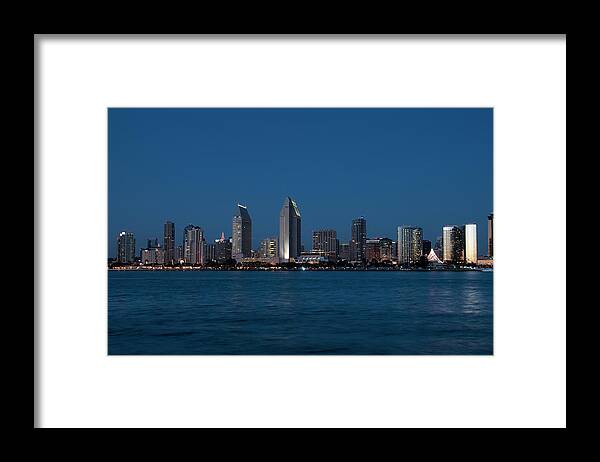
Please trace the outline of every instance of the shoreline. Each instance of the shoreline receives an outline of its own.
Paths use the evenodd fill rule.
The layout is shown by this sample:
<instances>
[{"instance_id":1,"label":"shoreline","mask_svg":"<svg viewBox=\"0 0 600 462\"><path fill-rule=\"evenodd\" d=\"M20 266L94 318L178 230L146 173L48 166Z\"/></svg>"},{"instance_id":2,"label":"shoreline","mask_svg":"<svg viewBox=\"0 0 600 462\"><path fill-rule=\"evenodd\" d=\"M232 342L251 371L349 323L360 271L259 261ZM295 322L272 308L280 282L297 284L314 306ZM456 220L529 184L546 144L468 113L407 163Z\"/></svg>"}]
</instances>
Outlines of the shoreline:
<instances>
[{"instance_id":1,"label":"shoreline","mask_svg":"<svg viewBox=\"0 0 600 462\"><path fill-rule=\"evenodd\" d=\"M110 271L236 271L234 272L247 271L291 272L298 271L375 271L398 272L493 272L493 268L487 267L445 268L393 268L375 267L369 268L359 267L355 268L347 267L334 268L322 267L304 267L292 268L270 267L252 267L230 268L194 267L145 267L122 267L106 268Z\"/></svg>"}]
</instances>

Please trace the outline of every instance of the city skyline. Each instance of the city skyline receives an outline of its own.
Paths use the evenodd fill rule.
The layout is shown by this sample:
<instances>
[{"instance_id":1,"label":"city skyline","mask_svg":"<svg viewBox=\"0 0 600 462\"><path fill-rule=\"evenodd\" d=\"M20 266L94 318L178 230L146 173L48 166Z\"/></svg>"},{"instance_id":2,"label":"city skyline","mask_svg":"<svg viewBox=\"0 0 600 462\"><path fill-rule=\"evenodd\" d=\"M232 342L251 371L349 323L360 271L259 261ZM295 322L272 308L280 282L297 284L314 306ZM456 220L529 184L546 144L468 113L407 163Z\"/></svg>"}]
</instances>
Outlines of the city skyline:
<instances>
[{"instance_id":1,"label":"city skyline","mask_svg":"<svg viewBox=\"0 0 600 462\"><path fill-rule=\"evenodd\" d=\"M182 243L178 245L175 238L175 223L171 221L164 222L165 233L162 248L158 242L158 238L146 238L147 247L140 246L137 253L135 234L125 230L121 231L116 238L116 261L133 261L133 257L140 254L140 260L144 263L143 252L161 250L165 262L176 263L177 259L169 260L167 247L172 245L174 254L181 248L181 260L193 264L204 264L206 259L205 253L213 246L212 254L217 261L215 244L229 242L231 258L239 262L244 258L264 257L277 258L284 262L298 258L302 254L315 252L326 255L333 255L337 258L343 253L341 246L348 246L349 260L355 261L370 260L368 244L376 241L383 243L383 248L377 250L377 257L381 251L391 258L392 252L396 252L394 259L401 263L416 264L422 256L426 257L431 250L440 251L441 260L446 262L459 261L476 264L479 257L494 257L490 251L493 245L493 227L491 223L493 213L487 215L486 253L478 244L480 237L475 223L443 225L434 248L430 239L424 239L422 227L402 225L398 226L395 241L387 235L371 236L367 233L367 220L363 215L351 221L351 237L346 243L337 238L337 230L320 228L311 231L312 238L310 247L305 247L303 243L296 238L300 230L301 215L298 206L294 200L287 196L280 211L280 224L278 237L266 236L261 238L257 247L246 247L251 240L252 222L247 207L237 204L238 212L234 214L232 221L232 234L227 240L223 231L214 241L204 233L202 227L190 224L184 228ZM130 257L123 260L123 251ZM389 249L389 253L384 249L389 246L394 247ZM246 244L242 253L242 241ZM192 230L196 237L190 238Z\"/></svg>"},{"instance_id":2,"label":"city skyline","mask_svg":"<svg viewBox=\"0 0 600 462\"><path fill-rule=\"evenodd\" d=\"M404 223L414 223L423 229L423 238L435 242L446 224L476 223L479 230L477 236L480 253L487 248L487 216L492 210L492 109L109 109L109 212L108 257L115 257L115 236L125 230L136 235L138 247L148 238L163 237L160 228L166 220L176 223L175 246L180 245L184 226L191 223L202 228L209 242L224 232L231 236L232 204L245 204L252 217L252 249L258 249L262 238L279 235L279 214L282 198L292 196L302 212L301 242L307 249L311 246L312 232L319 229L335 229L340 242L350 242L351 221L363 215L368 222L368 236L384 236L395 239L396 228Z\"/></svg>"}]
</instances>

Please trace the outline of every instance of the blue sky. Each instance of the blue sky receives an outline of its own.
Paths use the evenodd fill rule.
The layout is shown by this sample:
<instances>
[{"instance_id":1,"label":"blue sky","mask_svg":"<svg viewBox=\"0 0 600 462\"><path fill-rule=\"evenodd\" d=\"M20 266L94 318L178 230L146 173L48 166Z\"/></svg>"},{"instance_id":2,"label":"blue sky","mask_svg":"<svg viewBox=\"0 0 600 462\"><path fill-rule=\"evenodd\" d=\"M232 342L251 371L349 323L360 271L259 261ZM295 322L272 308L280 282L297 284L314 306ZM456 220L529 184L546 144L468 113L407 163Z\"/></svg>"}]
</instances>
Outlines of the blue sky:
<instances>
[{"instance_id":1,"label":"blue sky","mask_svg":"<svg viewBox=\"0 0 600 462\"><path fill-rule=\"evenodd\" d=\"M317 109L139 109L111 108L108 112L108 255L115 256L117 234L124 230L134 232L138 249L146 244L147 239L157 237L162 243L163 223L168 220L175 222L177 245L181 241L183 228L190 223L203 227L209 243L223 232L231 236L231 220L238 202L247 206L253 222L253 249L263 237L278 235L279 210L288 194L298 203L302 217L302 243L309 250L313 229L336 228L340 242L348 242L352 218L366 216L368 237L386 236L395 240L397 226L404 224L422 226L425 238L434 241L445 224L477 223L478 227L479 254L487 253L487 214L492 212L493 112L492 108L440 109Z\"/></svg>"}]
</instances>

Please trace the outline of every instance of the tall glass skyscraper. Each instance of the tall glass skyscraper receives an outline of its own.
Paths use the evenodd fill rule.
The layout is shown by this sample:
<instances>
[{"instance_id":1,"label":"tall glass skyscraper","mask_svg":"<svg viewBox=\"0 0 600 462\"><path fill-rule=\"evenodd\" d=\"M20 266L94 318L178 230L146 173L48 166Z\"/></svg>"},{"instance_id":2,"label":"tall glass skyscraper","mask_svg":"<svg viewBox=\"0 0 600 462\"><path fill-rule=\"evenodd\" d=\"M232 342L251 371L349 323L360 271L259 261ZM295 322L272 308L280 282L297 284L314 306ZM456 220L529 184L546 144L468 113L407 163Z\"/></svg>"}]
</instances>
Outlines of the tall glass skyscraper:
<instances>
[{"instance_id":1,"label":"tall glass skyscraper","mask_svg":"<svg viewBox=\"0 0 600 462\"><path fill-rule=\"evenodd\" d=\"M259 256L263 258L274 258L278 257L279 248L278 243L278 239L275 237L267 237L261 241L260 245Z\"/></svg>"},{"instance_id":2,"label":"tall glass skyscraper","mask_svg":"<svg viewBox=\"0 0 600 462\"><path fill-rule=\"evenodd\" d=\"M336 231L332 229L322 229L313 231L312 244L312 253L318 253L325 254L332 258L338 258L339 243Z\"/></svg>"},{"instance_id":3,"label":"tall glass skyscraper","mask_svg":"<svg viewBox=\"0 0 600 462\"><path fill-rule=\"evenodd\" d=\"M477 228L476 224L466 224L464 227L465 253L465 257L466 263L471 263L476 264L478 255L477 242Z\"/></svg>"},{"instance_id":4,"label":"tall glass skyscraper","mask_svg":"<svg viewBox=\"0 0 600 462\"><path fill-rule=\"evenodd\" d=\"M184 261L189 264L196 265L201 265L205 263L204 234L202 228L194 225L189 225L185 227L184 240Z\"/></svg>"},{"instance_id":5,"label":"tall glass skyscraper","mask_svg":"<svg viewBox=\"0 0 600 462\"><path fill-rule=\"evenodd\" d=\"M362 261L366 259L365 249L366 245L366 239L367 235L366 226L366 219L362 216L358 218L353 220L352 223L351 236L350 247L352 255L351 254L351 259L355 261Z\"/></svg>"},{"instance_id":6,"label":"tall glass skyscraper","mask_svg":"<svg viewBox=\"0 0 600 462\"><path fill-rule=\"evenodd\" d=\"M124 231L119 234L117 241L117 261L120 263L130 263L134 261L136 245L135 240L133 233Z\"/></svg>"},{"instance_id":7,"label":"tall glass skyscraper","mask_svg":"<svg viewBox=\"0 0 600 462\"><path fill-rule=\"evenodd\" d=\"M460 263L464 262L465 247L464 232L464 227L452 226L443 226L442 244L443 248L443 262Z\"/></svg>"},{"instance_id":8,"label":"tall glass skyscraper","mask_svg":"<svg viewBox=\"0 0 600 462\"><path fill-rule=\"evenodd\" d=\"M215 241L215 257L218 262L223 263L228 260L232 258L232 238L225 239L224 233L222 231L221 237Z\"/></svg>"},{"instance_id":9,"label":"tall glass skyscraper","mask_svg":"<svg viewBox=\"0 0 600 462\"><path fill-rule=\"evenodd\" d=\"M232 221L232 258L238 261L245 257L251 257L252 233L252 222L246 206L237 204L237 212Z\"/></svg>"},{"instance_id":10,"label":"tall glass skyscraper","mask_svg":"<svg viewBox=\"0 0 600 462\"><path fill-rule=\"evenodd\" d=\"M422 234L423 236L422 228L410 226L400 226L398 229L398 262L402 264L414 264L419 263L422 253Z\"/></svg>"},{"instance_id":11,"label":"tall glass skyscraper","mask_svg":"<svg viewBox=\"0 0 600 462\"><path fill-rule=\"evenodd\" d=\"M279 252L280 261L287 262L300 256L301 250L301 216L297 204L288 196L284 201L280 214Z\"/></svg>"},{"instance_id":12,"label":"tall glass skyscraper","mask_svg":"<svg viewBox=\"0 0 600 462\"><path fill-rule=\"evenodd\" d=\"M175 260L175 226L173 222L167 221L164 225L163 247L164 253L164 265L172 265Z\"/></svg>"}]
</instances>

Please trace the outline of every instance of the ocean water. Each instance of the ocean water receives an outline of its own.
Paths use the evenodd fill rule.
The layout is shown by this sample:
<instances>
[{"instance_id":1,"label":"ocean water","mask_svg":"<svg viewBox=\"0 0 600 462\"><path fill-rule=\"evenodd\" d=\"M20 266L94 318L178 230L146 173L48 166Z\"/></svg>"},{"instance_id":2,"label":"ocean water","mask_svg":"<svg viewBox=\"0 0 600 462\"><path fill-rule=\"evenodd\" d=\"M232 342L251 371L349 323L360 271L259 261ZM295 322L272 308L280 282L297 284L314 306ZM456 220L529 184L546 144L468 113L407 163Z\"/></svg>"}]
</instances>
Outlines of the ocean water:
<instances>
[{"instance_id":1,"label":"ocean water","mask_svg":"<svg viewBox=\"0 0 600 462\"><path fill-rule=\"evenodd\" d=\"M493 355L493 272L319 271L274 272L256 271L108 271L108 354L113 355L459 355Z\"/></svg>"}]
</instances>

